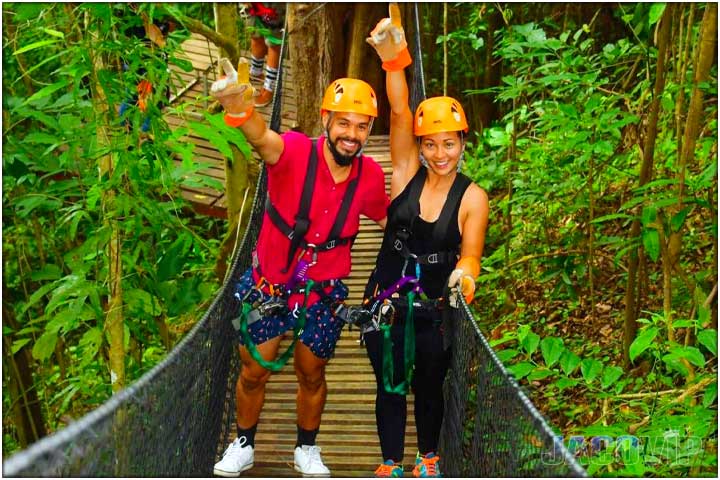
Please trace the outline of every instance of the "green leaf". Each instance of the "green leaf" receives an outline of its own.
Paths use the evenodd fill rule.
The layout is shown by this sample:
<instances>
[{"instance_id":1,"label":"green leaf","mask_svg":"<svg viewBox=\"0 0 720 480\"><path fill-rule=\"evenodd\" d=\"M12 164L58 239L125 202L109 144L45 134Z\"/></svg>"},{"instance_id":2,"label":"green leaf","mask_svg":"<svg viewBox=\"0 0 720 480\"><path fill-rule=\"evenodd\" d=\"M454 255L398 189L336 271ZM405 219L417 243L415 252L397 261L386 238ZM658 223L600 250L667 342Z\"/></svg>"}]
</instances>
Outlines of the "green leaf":
<instances>
[{"instance_id":1,"label":"green leaf","mask_svg":"<svg viewBox=\"0 0 720 480\"><path fill-rule=\"evenodd\" d=\"M649 13L649 25L651 26L658 22L662 16L665 9L666 5L665 3L654 3L651 7Z\"/></svg>"},{"instance_id":2,"label":"green leaf","mask_svg":"<svg viewBox=\"0 0 720 480\"><path fill-rule=\"evenodd\" d=\"M138 288L134 289L131 289L125 292L125 296L126 302L131 312L139 313L143 312L151 316L159 315L161 312L160 306L156 298L146 291Z\"/></svg>"},{"instance_id":3,"label":"green leaf","mask_svg":"<svg viewBox=\"0 0 720 480\"><path fill-rule=\"evenodd\" d=\"M12 345L11 349L11 353L14 355L15 354L24 346L32 340L32 338L26 337L15 341Z\"/></svg>"},{"instance_id":4,"label":"green leaf","mask_svg":"<svg viewBox=\"0 0 720 480\"><path fill-rule=\"evenodd\" d=\"M46 33L50 35L58 38L63 39L65 38L63 33L59 31L43 27L42 26L41 30Z\"/></svg>"},{"instance_id":5,"label":"green leaf","mask_svg":"<svg viewBox=\"0 0 720 480\"><path fill-rule=\"evenodd\" d=\"M22 104L27 104L39 99L44 98L50 95L56 91L61 89L67 87L69 81L65 80L44 87L25 100Z\"/></svg>"},{"instance_id":6,"label":"green leaf","mask_svg":"<svg viewBox=\"0 0 720 480\"><path fill-rule=\"evenodd\" d=\"M632 343L629 348L629 352L630 360L633 361L641 354L649 348L652 344L659 331L658 327L648 327L641 332Z\"/></svg>"},{"instance_id":7,"label":"green leaf","mask_svg":"<svg viewBox=\"0 0 720 480\"><path fill-rule=\"evenodd\" d=\"M54 351L58 338L57 333L51 332L45 332L35 343L32 350L32 357L38 360L43 361L50 357Z\"/></svg>"},{"instance_id":8,"label":"green leaf","mask_svg":"<svg viewBox=\"0 0 720 480\"><path fill-rule=\"evenodd\" d=\"M674 370L678 372L683 376L687 376L689 372L684 364L680 361L680 357L674 353L670 353L663 356L662 359L666 364L669 370Z\"/></svg>"},{"instance_id":9,"label":"green leaf","mask_svg":"<svg viewBox=\"0 0 720 480\"><path fill-rule=\"evenodd\" d=\"M33 132L24 137L24 141L31 144L44 144L51 145L62 142L62 140L55 136L47 133L41 132Z\"/></svg>"},{"instance_id":10,"label":"green leaf","mask_svg":"<svg viewBox=\"0 0 720 480\"><path fill-rule=\"evenodd\" d=\"M508 367L508 370L514 375L517 380L521 379L528 375L532 370L536 368L532 363L526 362L522 362L515 365Z\"/></svg>"},{"instance_id":11,"label":"green leaf","mask_svg":"<svg viewBox=\"0 0 720 480\"><path fill-rule=\"evenodd\" d=\"M714 329L706 329L699 332L697 336L698 342L714 355L717 356L717 331Z\"/></svg>"},{"instance_id":12,"label":"green leaf","mask_svg":"<svg viewBox=\"0 0 720 480\"><path fill-rule=\"evenodd\" d=\"M191 62L185 59L179 58L174 56L169 58L169 63L173 64L177 66L181 69L186 72L191 72L194 68Z\"/></svg>"},{"instance_id":13,"label":"green leaf","mask_svg":"<svg viewBox=\"0 0 720 480\"><path fill-rule=\"evenodd\" d=\"M651 224L655 222L657 218L657 209L651 206L642 208L641 221L642 225L646 227Z\"/></svg>"},{"instance_id":14,"label":"green leaf","mask_svg":"<svg viewBox=\"0 0 720 480\"><path fill-rule=\"evenodd\" d=\"M600 373L602 371L603 367L602 363L595 359L585 359L580 364L582 375L585 381L588 383L592 382Z\"/></svg>"},{"instance_id":15,"label":"green leaf","mask_svg":"<svg viewBox=\"0 0 720 480\"><path fill-rule=\"evenodd\" d=\"M31 278L33 281L58 280L62 275L62 270L57 265L53 264L46 264L44 267L37 271L31 273Z\"/></svg>"},{"instance_id":16,"label":"green leaf","mask_svg":"<svg viewBox=\"0 0 720 480\"><path fill-rule=\"evenodd\" d=\"M197 122L188 122L189 126L200 136L207 140L220 151L220 153L228 159L232 160L233 156L232 151L228 142L222 135L218 134L216 130L207 125Z\"/></svg>"},{"instance_id":17,"label":"green leaf","mask_svg":"<svg viewBox=\"0 0 720 480\"><path fill-rule=\"evenodd\" d=\"M94 358L99 351L103 341L103 334L102 330L96 327L93 327L84 334L79 343L82 348L83 346L83 358L90 357L90 359Z\"/></svg>"},{"instance_id":18,"label":"green leaf","mask_svg":"<svg viewBox=\"0 0 720 480\"><path fill-rule=\"evenodd\" d=\"M555 337L550 337L543 339L540 345L542 354L547 367L552 367L559 359L565 349L562 339Z\"/></svg>"},{"instance_id":19,"label":"green leaf","mask_svg":"<svg viewBox=\"0 0 720 480\"><path fill-rule=\"evenodd\" d=\"M43 40L41 41L35 42L19 49L19 50L15 51L13 55L18 55L39 48L57 43L58 43L58 40Z\"/></svg>"},{"instance_id":20,"label":"green leaf","mask_svg":"<svg viewBox=\"0 0 720 480\"><path fill-rule=\"evenodd\" d=\"M688 206L683 209L677 213L673 216L670 223L673 232L678 232L684 223L687 216L694 207L692 206Z\"/></svg>"},{"instance_id":21,"label":"green leaf","mask_svg":"<svg viewBox=\"0 0 720 480\"><path fill-rule=\"evenodd\" d=\"M704 393L702 403L705 408L709 408L717 397L718 391L717 386L717 382L714 382L707 387Z\"/></svg>"},{"instance_id":22,"label":"green leaf","mask_svg":"<svg viewBox=\"0 0 720 480\"><path fill-rule=\"evenodd\" d=\"M182 272L184 266L186 261L186 246L185 237L181 236L173 243L159 261L157 269L157 276L159 281L163 281L175 277Z\"/></svg>"},{"instance_id":23,"label":"green leaf","mask_svg":"<svg viewBox=\"0 0 720 480\"><path fill-rule=\"evenodd\" d=\"M559 378L554 384L561 390L563 390L567 388L576 386L579 382L580 381L576 379L566 378Z\"/></svg>"},{"instance_id":24,"label":"green leaf","mask_svg":"<svg viewBox=\"0 0 720 480\"><path fill-rule=\"evenodd\" d=\"M543 379L553 375L555 372L547 368L540 367L533 371L527 376L527 380L530 381Z\"/></svg>"},{"instance_id":25,"label":"green leaf","mask_svg":"<svg viewBox=\"0 0 720 480\"><path fill-rule=\"evenodd\" d=\"M653 229L643 229L642 233L642 237L643 245L646 251L653 262L657 261L660 255L660 245L659 234L657 230Z\"/></svg>"},{"instance_id":26,"label":"green leaf","mask_svg":"<svg viewBox=\"0 0 720 480\"><path fill-rule=\"evenodd\" d=\"M577 367L581 363L581 358L573 352L569 350L565 350L560 358L560 365L564 373L569 376Z\"/></svg>"},{"instance_id":27,"label":"green leaf","mask_svg":"<svg viewBox=\"0 0 720 480\"><path fill-rule=\"evenodd\" d=\"M680 358L684 358L692 364L700 368L704 367L706 362L704 356L697 347L688 346L680 348L675 351Z\"/></svg>"},{"instance_id":28,"label":"green leaf","mask_svg":"<svg viewBox=\"0 0 720 480\"><path fill-rule=\"evenodd\" d=\"M602 216L595 219L590 223L600 223L611 220L620 219L631 219L634 217L633 216L626 214L616 213L618 214L611 214Z\"/></svg>"},{"instance_id":29,"label":"green leaf","mask_svg":"<svg viewBox=\"0 0 720 480\"><path fill-rule=\"evenodd\" d=\"M601 382L601 388L606 389L611 386L621 377L624 372L622 368L615 366L610 366L605 368L603 374Z\"/></svg>"},{"instance_id":30,"label":"green leaf","mask_svg":"<svg viewBox=\"0 0 720 480\"><path fill-rule=\"evenodd\" d=\"M536 350L540 341L540 337L530 330L525 337L520 343L522 347L528 355L532 355Z\"/></svg>"},{"instance_id":31,"label":"green leaf","mask_svg":"<svg viewBox=\"0 0 720 480\"><path fill-rule=\"evenodd\" d=\"M22 306L18 313L18 317L21 317L30 307L34 305L43 297L49 292L53 290L56 286L58 282L56 281L42 286L38 289L33 292L26 304Z\"/></svg>"},{"instance_id":32,"label":"green leaf","mask_svg":"<svg viewBox=\"0 0 720 480\"><path fill-rule=\"evenodd\" d=\"M498 358L501 362L506 363L518 355L519 351L514 349L504 349L502 350L497 350L496 354Z\"/></svg>"}]
</instances>

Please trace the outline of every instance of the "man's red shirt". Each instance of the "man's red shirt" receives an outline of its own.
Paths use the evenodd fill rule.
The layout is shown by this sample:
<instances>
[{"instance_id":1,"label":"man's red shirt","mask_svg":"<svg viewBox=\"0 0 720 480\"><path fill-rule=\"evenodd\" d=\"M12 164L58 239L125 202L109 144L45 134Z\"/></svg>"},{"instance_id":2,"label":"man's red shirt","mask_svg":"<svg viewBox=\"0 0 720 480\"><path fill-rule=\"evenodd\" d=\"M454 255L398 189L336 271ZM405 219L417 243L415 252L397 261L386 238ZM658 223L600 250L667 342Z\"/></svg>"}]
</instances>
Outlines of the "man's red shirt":
<instances>
[{"instance_id":1,"label":"man's red shirt","mask_svg":"<svg viewBox=\"0 0 720 480\"><path fill-rule=\"evenodd\" d=\"M295 132L283 133L284 149L277 164L268 166L268 193L271 201L283 219L292 227L299 207L305 176L307 171L312 141L306 135ZM336 217L349 183L358 175L358 159L353 160L351 172L346 180L336 184L327 165L323 150L325 136L320 136L317 142L318 167L309 215L310 226L305 238L308 243L320 244L326 241ZM358 233L360 214L376 221L385 219L389 200L385 188L384 174L381 168L372 158L364 156L362 173L340 236L349 237ZM260 267L265 278L271 283L277 284L286 283L293 273L295 260L286 273L281 273L286 264L290 240L276 227L265 212L256 248ZM350 244L336 246L330 250L318 253L317 263L308 269L308 278L318 281L343 278L349 275L351 267ZM308 263L312 258L309 252L304 255Z\"/></svg>"}]
</instances>

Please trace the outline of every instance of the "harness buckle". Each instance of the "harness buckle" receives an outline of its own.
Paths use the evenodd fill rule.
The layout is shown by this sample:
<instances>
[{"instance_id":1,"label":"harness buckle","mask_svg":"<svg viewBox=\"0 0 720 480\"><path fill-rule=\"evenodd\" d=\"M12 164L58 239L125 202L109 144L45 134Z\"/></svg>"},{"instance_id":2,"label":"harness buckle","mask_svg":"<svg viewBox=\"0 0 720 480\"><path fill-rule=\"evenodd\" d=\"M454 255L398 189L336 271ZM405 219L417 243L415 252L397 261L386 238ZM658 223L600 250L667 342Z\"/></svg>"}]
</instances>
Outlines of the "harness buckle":
<instances>
[{"instance_id":1,"label":"harness buckle","mask_svg":"<svg viewBox=\"0 0 720 480\"><path fill-rule=\"evenodd\" d=\"M327 243L325 249L328 250L335 248L336 244L336 240L334 239L328 242Z\"/></svg>"},{"instance_id":2,"label":"harness buckle","mask_svg":"<svg viewBox=\"0 0 720 480\"><path fill-rule=\"evenodd\" d=\"M403 244L402 243L399 239L395 239L393 246L397 251L401 251L402 249Z\"/></svg>"},{"instance_id":3,"label":"harness buckle","mask_svg":"<svg viewBox=\"0 0 720 480\"><path fill-rule=\"evenodd\" d=\"M318 256L317 247L315 244L309 243L308 242L306 250L302 253L304 253L311 248L312 252L311 262L308 266L308 268L317 264Z\"/></svg>"},{"instance_id":4,"label":"harness buckle","mask_svg":"<svg viewBox=\"0 0 720 480\"><path fill-rule=\"evenodd\" d=\"M428 255L427 260L427 262L430 264L434 264L438 263L439 259L438 258L438 254L436 253L435 253Z\"/></svg>"}]
</instances>

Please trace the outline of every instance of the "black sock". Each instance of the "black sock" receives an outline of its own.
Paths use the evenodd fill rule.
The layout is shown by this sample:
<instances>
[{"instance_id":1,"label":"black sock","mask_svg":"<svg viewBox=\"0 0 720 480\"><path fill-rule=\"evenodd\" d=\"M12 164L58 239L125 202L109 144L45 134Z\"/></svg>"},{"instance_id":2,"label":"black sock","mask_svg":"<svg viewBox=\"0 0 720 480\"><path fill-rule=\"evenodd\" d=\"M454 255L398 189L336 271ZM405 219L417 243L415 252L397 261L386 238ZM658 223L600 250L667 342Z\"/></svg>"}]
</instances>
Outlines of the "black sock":
<instances>
[{"instance_id":1,"label":"black sock","mask_svg":"<svg viewBox=\"0 0 720 480\"><path fill-rule=\"evenodd\" d=\"M246 440L243 445L244 446L251 445L254 449L255 443L255 435L257 428L257 424L256 424L248 429L244 429L237 425L237 438L245 437Z\"/></svg>"},{"instance_id":2,"label":"black sock","mask_svg":"<svg viewBox=\"0 0 720 480\"><path fill-rule=\"evenodd\" d=\"M316 437L319 431L319 428L312 430L305 430L298 426L297 427L297 438L296 447L304 445L310 446L315 445Z\"/></svg>"}]
</instances>

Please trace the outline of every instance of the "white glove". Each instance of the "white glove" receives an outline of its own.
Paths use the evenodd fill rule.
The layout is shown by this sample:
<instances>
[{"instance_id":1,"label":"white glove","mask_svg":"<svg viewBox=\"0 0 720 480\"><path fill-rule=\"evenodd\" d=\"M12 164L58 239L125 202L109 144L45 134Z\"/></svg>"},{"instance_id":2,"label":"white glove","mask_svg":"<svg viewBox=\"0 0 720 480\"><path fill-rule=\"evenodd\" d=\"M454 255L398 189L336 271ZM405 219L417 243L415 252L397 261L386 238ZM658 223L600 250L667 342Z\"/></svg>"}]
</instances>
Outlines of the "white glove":
<instances>
[{"instance_id":1,"label":"white glove","mask_svg":"<svg viewBox=\"0 0 720 480\"><path fill-rule=\"evenodd\" d=\"M377 52L383 62L389 62L395 60L407 46L405 35L400 16L400 12L397 3L390 3L389 10L389 18L384 18L379 21L366 40Z\"/></svg>"},{"instance_id":2,"label":"white glove","mask_svg":"<svg viewBox=\"0 0 720 480\"><path fill-rule=\"evenodd\" d=\"M239 66L241 70L240 75L235 69L227 58L220 58L219 63L225 75L225 76L214 82L211 87L210 92L222 105L228 115L235 116L249 115L252 111L254 107L253 93L254 89L249 82L249 72L246 59L241 59Z\"/></svg>"}]
</instances>

